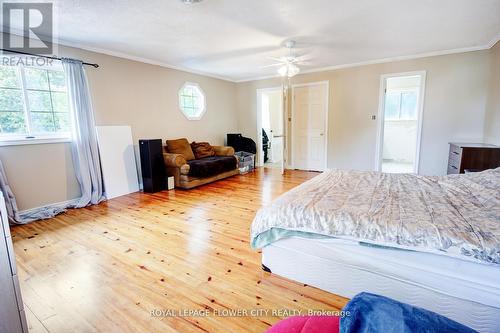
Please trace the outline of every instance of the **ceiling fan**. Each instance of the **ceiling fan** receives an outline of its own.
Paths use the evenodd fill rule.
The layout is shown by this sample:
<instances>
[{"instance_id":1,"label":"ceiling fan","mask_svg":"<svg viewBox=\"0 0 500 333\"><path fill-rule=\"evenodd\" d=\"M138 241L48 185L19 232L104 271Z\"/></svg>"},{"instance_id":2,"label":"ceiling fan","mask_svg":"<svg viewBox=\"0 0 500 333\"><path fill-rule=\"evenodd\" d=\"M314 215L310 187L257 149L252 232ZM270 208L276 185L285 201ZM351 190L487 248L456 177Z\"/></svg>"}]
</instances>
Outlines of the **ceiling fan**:
<instances>
[{"instance_id":1,"label":"ceiling fan","mask_svg":"<svg viewBox=\"0 0 500 333\"><path fill-rule=\"evenodd\" d=\"M279 66L277 71L280 76L286 77L290 78L296 75L301 71L298 65L302 65L307 64L304 60L302 56L300 57L295 54L293 50L296 45L296 41L290 40L285 43L285 46L288 50L288 55L278 58L270 57L270 59L277 61L277 63L262 67L265 68Z\"/></svg>"}]
</instances>

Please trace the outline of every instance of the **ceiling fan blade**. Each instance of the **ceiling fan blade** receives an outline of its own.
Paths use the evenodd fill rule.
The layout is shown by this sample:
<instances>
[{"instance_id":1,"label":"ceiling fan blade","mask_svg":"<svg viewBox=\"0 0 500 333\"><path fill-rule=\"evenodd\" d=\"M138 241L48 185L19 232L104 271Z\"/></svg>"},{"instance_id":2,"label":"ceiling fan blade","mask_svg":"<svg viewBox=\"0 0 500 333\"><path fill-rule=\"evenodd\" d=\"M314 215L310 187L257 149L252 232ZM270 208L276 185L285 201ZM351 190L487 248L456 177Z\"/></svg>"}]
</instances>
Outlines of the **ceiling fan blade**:
<instances>
[{"instance_id":1,"label":"ceiling fan blade","mask_svg":"<svg viewBox=\"0 0 500 333\"><path fill-rule=\"evenodd\" d=\"M268 56L267 58L271 60L272 60L282 63L287 62L285 61L287 60L282 57L278 57L280 58Z\"/></svg>"},{"instance_id":2,"label":"ceiling fan blade","mask_svg":"<svg viewBox=\"0 0 500 333\"><path fill-rule=\"evenodd\" d=\"M294 59L297 59L297 61L307 61L312 59L312 56L309 54L303 54L298 56Z\"/></svg>"},{"instance_id":3,"label":"ceiling fan blade","mask_svg":"<svg viewBox=\"0 0 500 333\"><path fill-rule=\"evenodd\" d=\"M277 64L272 64L259 67L262 68L266 68L275 67L282 66L285 64L279 63L275 63Z\"/></svg>"},{"instance_id":4,"label":"ceiling fan blade","mask_svg":"<svg viewBox=\"0 0 500 333\"><path fill-rule=\"evenodd\" d=\"M231 50L223 52L215 53L204 55L197 55L187 59L185 61L186 64L195 63L200 63L216 61L221 61L231 59L236 59L241 57L252 56L256 54L268 53L276 50L276 46L268 45L270 46L265 46L239 49Z\"/></svg>"},{"instance_id":5,"label":"ceiling fan blade","mask_svg":"<svg viewBox=\"0 0 500 333\"><path fill-rule=\"evenodd\" d=\"M295 65L304 66L308 66L312 65L312 63L308 61L300 61L295 63L297 64Z\"/></svg>"}]
</instances>

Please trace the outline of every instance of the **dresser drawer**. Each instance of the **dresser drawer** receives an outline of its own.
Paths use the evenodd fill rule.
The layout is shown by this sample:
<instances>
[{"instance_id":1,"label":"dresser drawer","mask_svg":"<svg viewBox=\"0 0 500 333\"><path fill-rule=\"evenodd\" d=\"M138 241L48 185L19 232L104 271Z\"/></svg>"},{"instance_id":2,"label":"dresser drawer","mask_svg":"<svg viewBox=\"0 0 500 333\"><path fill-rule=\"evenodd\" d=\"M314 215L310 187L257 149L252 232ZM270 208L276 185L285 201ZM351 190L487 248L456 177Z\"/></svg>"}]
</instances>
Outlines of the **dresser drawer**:
<instances>
[{"instance_id":1,"label":"dresser drawer","mask_svg":"<svg viewBox=\"0 0 500 333\"><path fill-rule=\"evenodd\" d=\"M456 167L458 169L460 169L461 159L461 155L450 151L448 162L448 165Z\"/></svg>"},{"instance_id":2,"label":"dresser drawer","mask_svg":"<svg viewBox=\"0 0 500 333\"><path fill-rule=\"evenodd\" d=\"M450 155L454 154L455 155L461 155L462 151L462 149L461 147L454 144L450 144L450 152L449 150Z\"/></svg>"},{"instance_id":3,"label":"dresser drawer","mask_svg":"<svg viewBox=\"0 0 500 333\"><path fill-rule=\"evenodd\" d=\"M500 166L500 147L494 145L482 143L450 143L447 170L448 174L463 173L466 169L471 170L482 171L488 169L492 169Z\"/></svg>"},{"instance_id":4,"label":"dresser drawer","mask_svg":"<svg viewBox=\"0 0 500 333\"><path fill-rule=\"evenodd\" d=\"M454 166L450 165L448 165L447 174L459 174L459 169L460 171L459 167Z\"/></svg>"}]
</instances>

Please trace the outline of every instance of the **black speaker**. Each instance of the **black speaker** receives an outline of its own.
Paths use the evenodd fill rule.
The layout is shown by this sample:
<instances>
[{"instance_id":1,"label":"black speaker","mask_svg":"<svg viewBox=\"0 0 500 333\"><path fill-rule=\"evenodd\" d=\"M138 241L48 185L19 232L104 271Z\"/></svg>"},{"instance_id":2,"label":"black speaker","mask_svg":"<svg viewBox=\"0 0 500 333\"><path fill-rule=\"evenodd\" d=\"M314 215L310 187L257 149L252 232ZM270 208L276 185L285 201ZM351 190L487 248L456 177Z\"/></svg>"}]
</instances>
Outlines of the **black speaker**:
<instances>
[{"instance_id":1,"label":"black speaker","mask_svg":"<svg viewBox=\"0 0 500 333\"><path fill-rule=\"evenodd\" d=\"M144 192L153 193L158 192L167 188L166 181L166 174L163 159L163 148L161 139L153 139L151 140L139 140L139 145L143 183Z\"/></svg>"}]
</instances>

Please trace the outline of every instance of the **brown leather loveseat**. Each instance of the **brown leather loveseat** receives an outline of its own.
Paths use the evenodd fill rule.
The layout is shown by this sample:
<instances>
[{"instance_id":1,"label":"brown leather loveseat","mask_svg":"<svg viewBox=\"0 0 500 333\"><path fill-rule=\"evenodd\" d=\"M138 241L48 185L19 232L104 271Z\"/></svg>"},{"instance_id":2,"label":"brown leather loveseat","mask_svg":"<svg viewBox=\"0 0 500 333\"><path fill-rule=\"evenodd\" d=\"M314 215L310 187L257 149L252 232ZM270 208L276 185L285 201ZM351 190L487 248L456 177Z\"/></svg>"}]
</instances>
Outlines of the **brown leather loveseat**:
<instances>
[{"instance_id":1,"label":"brown leather loveseat","mask_svg":"<svg viewBox=\"0 0 500 333\"><path fill-rule=\"evenodd\" d=\"M168 176L173 176L175 180L175 186L179 188L188 189L239 174L238 161L234 154L234 148L225 146L212 146L206 142L197 143L196 141L190 144L186 138L174 140L167 140L165 148L164 159L166 170Z\"/></svg>"}]
</instances>

